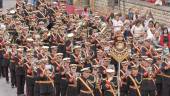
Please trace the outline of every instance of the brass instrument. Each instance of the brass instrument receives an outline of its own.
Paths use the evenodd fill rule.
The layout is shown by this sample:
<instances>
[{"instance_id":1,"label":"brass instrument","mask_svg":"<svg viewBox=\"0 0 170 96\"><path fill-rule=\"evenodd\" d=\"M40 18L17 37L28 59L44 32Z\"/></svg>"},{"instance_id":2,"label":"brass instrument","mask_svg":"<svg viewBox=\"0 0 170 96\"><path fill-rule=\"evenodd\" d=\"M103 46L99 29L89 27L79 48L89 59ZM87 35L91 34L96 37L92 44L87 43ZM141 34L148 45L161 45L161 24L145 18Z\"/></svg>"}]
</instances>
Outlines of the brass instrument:
<instances>
[{"instance_id":1,"label":"brass instrument","mask_svg":"<svg viewBox=\"0 0 170 96\"><path fill-rule=\"evenodd\" d=\"M49 70L44 69L41 67L39 67L40 69L43 73L43 75L45 75L49 80L50 81L51 81L53 88L54 86L54 82L52 81L55 81L51 78Z\"/></svg>"},{"instance_id":2,"label":"brass instrument","mask_svg":"<svg viewBox=\"0 0 170 96\"><path fill-rule=\"evenodd\" d=\"M77 58L79 63L80 61L81 56L79 54L78 57L73 54L72 55L76 60Z\"/></svg>"},{"instance_id":3,"label":"brass instrument","mask_svg":"<svg viewBox=\"0 0 170 96\"><path fill-rule=\"evenodd\" d=\"M94 96L92 89L88 86L86 82L80 77L78 79L85 85L87 89L91 92L92 96Z\"/></svg>"},{"instance_id":4,"label":"brass instrument","mask_svg":"<svg viewBox=\"0 0 170 96\"><path fill-rule=\"evenodd\" d=\"M99 83L100 83L100 79L98 75L97 77L98 73L97 75L93 77L95 78L94 81L95 82L97 87L96 87L99 91L100 92L100 96L102 96L102 92L101 87Z\"/></svg>"},{"instance_id":5,"label":"brass instrument","mask_svg":"<svg viewBox=\"0 0 170 96\"><path fill-rule=\"evenodd\" d=\"M110 80L106 80L109 82L110 82L110 90L113 96L115 95L115 91L113 87L113 85Z\"/></svg>"},{"instance_id":6,"label":"brass instrument","mask_svg":"<svg viewBox=\"0 0 170 96\"><path fill-rule=\"evenodd\" d=\"M74 79L74 84L76 85L77 84L76 79L77 81L78 76L71 75L71 72L67 72L67 76L68 74L69 78Z\"/></svg>"},{"instance_id":7,"label":"brass instrument","mask_svg":"<svg viewBox=\"0 0 170 96\"><path fill-rule=\"evenodd\" d=\"M133 43L132 43L134 48L135 48L137 56L138 55L140 55L141 51L141 50L138 46Z\"/></svg>"},{"instance_id":8,"label":"brass instrument","mask_svg":"<svg viewBox=\"0 0 170 96\"><path fill-rule=\"evenodd\" d=\"M133 77L130 75L129 76L130 78L134 84L136 88L138 95L141 96L141 94L137 84Z\"/></svg>"}]
</instances>

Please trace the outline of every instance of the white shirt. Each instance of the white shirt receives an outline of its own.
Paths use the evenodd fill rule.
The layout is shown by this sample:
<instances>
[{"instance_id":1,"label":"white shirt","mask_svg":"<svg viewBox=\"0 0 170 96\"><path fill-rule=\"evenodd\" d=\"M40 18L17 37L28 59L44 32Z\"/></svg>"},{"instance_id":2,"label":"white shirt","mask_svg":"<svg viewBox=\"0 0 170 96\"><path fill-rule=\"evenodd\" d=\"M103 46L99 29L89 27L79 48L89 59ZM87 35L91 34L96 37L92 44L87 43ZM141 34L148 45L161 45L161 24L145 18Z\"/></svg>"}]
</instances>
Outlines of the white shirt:
<instances>
[{"instance_id":1,"label":"white shirt","mask_svg":"<svg viewBox=\"0 0 170 96\"><path fill-rule=\"evenodd\" d=\"M150 28L148 28L149 22L153 20L154 19L150 18L144 21L145 28L145 32L146 31Z\"/></svg>"},{"instance_id":2,"label":"white shirt","mask_svg":"<svg viewBox=\"0 0 170 96\"><path fill-rule=\"evenodd\" d=\"M155 3L155 5L162 5L162 0L156 0Z\"/></svg>"},{"instance_id":3,"label":"white shirt","mask_svg":"<svg viewBox=\"0 0 170 96\"><path fill-rule=\"evenodd\" d=\"M144 31L144 28L142 24L141 25L137 27L138 26L133 25L131 29L131 31L134 37L140 37L142 33L143 35Z\"/></svg>"},{"instance_id":4,"label":"white shirt","mask_svg":"<svg viewBox=\"0 0 170 96\"><path fill-rule=\"evenodd\" d=\"M114 32L116 32L120 31L122 26L123 26L123 22L120 20L116 21L118 20L113 19L112 21L114 29Z\"/></svg>"},{"instance_id":5,"label":"white shirt","mask_svg":"<svg viewBox=\"0 0 170 96\"><path fill-rule=\"evenodd\" d=\"M5 31L6 29L6 25L5 25L2 23L0 23L0 30L1 30Z\"/></svg>"},{"instance_id":6,"label":"white shirt","mask_svg":"<svg viewBox=\"0 0 170 96\"><path fill-rule=\"evenodd\" d=\"M154 38L154 36L150 29L147 30L147 35L146 39L150 39L153 40Z\"/></svg>"}]
</instances>

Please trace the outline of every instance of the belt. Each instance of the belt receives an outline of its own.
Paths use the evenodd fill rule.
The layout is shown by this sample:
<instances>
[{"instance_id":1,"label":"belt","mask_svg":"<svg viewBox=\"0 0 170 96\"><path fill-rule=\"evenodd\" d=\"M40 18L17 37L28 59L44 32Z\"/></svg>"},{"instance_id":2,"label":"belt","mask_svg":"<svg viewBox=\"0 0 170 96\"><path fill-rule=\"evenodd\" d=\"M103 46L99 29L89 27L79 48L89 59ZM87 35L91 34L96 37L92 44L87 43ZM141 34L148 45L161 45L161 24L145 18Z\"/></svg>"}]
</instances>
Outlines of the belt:
<instances>
[{"instance_id":1,"label":"belt","mask_svg":"<svg viewBox=\"0 0 170 96\"><path fill-rule=\"evenodd\" d=\"M76 87L76 85L74 84L67 84L69 85L67 86Z\"/></svg>"},{"instance_id":2,"label":"belt","mask_svg":"<svg viewBox=\"0 0 170 96\"><path fill-rule=\"evenodd\" d=\"M93 92L89 91L80 90L80 92L89 94L93 94L91 93Z\"/></svg>"},{"instance_id":3,"label":"belt","mask_svg":"<svg viewBox=\"0 0 170 96\"><path fill-rule=\"evenodd\" d=\"M109 89L107 90L105 91L107 91L112 93L113 92Z\"/></svg>"},{"instance_id":4,"label":"belt","mask_svg":"<svg viewBox=\"0 0 170 96\"><path fill-rule=\"evenodd\" d=\"M141 87L139 86L137 86L137 88L134 86L130 86L131 89L136 89Z\"/></svg>"},{"instance_id":5,"label":"belt","mask_svg":"<svg viewBox=\"0 0 170 96\"><path fill-rule=\"evenodd\" d=\"M122 82L122 84L127 85L127 83L126 82Z\"/></svg>"},{"instance_id":6,"label":"belt","mask_svg":"<svg viewBox=\"0 0 170 96\"><path fill-rule=\"evenodd\" d=\"M58 45L65 45L62 43L58 43Z\"/></svg>"},{"instance_id":7,"label":"belt","mask_svg":"<svg viewBox=\"0 0 170 96\"><path fill-rule=\"evenodd\" d=\"M36 81L36 83L46 84L51 83L53 83L53 81Z\"/></svg>"},{"instance_id":8,"label":"belt","mask_svg":"<svg viewBox=\"0 0 170 96\"><path fill-rule=\"evenodd\" d=\"M27 75L27 77L29 77L33 78L33 76L31 75Z\"/></svg>"},{"instance_id":9,"label":"belt","mask_svg":"<svg viewBox=\"0 0 170 96\"><path fill-rule=\"evenodd\" d=\"M59 73L55 73L55 75L61 74Z\"/></svg>"},{"instance_id":10,"label":"belt","mask_svg":"<svg viewBox=\"0 0 170 96\"><path fill-rule=\"evenodd\" d=\"M60 78L66 80L68 78Z\"/></svg>"},{"instance_id":11,"label":"belt","mask_svg":"<svg viewBox=\"0 0 170 96\"><path fill-rule=\"evenodd\" d=\"M153 80L153 78L143 78L143 80Z\"/></svg>"}]
</instances>

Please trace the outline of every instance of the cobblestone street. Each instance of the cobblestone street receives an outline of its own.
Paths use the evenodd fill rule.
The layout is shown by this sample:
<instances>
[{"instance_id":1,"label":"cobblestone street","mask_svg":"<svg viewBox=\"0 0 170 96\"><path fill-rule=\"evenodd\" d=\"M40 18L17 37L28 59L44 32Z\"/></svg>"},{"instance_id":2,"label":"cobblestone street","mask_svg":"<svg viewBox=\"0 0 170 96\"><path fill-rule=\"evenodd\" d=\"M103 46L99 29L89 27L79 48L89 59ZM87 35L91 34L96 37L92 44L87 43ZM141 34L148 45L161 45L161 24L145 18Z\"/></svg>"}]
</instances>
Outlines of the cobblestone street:
<instances>
[{"instance_id":1,"label":"cobblestone street","mask_svg":"<svg viewBox=\"0 0 170 96\"><path fill-rule=\"evenodd\" d=\"M10 83L8 84L7 85L5 78L0 78L0 96L17 96L16 93L16 88L13 88L12 90L11 85ZM15 7L16 1L17 0L3 0L3 12L6 12L6 9L8 9L12 7Z\"/></svg>"},{"instance_id":2,"label":"cobblestone street","mask_svg":"<svg viewBox=\"0 0 170 96\"><path fill-rule=\"evenodd\" d=\"M5 13L6 9L12 8L10 7L15 7L16 1L17 0L3 0L3 10Z\"/></svg>"}]
</instances>

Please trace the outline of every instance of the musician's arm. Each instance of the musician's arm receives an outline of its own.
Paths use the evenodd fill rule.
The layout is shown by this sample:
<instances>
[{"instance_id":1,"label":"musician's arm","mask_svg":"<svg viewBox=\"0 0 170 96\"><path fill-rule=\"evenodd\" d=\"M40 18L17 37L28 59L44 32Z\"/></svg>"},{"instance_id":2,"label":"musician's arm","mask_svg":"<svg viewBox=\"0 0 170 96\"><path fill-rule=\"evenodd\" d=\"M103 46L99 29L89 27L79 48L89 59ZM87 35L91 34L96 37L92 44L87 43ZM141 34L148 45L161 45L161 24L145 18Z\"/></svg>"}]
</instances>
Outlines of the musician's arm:
<instances>
[{"instance_id":1,"label":"musician's arm","mask_svg":"<svg viewBox=\"0 0 170 96\"><path fill-rule=\"evenodd\" d=\"M78 96L80 94L81 86L81 82L78 77L77 82L77 90Z\"/></svg>"},{"instance_id":2,"label":"musician's arm","mask_svg":"<svg viewBox=\"0 0 170 96\"><path fill-rule=\"evenodd\" d=\"M162 69L161 67L162 72L166 71L166 70L170 69L170 67L165 63L163 63L162 65Z\"/></svg>"},{"instance_id":3,"label":"musician's arm","mask_svg":"<svg viewBox=\"0 0 170 96\"><path fill-rule=\"evenodd\" d=\"M146 51L144 47L141 48L141 53L142 55L146 55Z\"/></svg>"},{"instance_id":4,"label":"musician's arm","mask_svg":"<svg viewBox=\"0 0 170 96\"><path fill-rule=\"evenodd\" d=\"M131 80L129 76L127 78L127 82L126 80L127 84L127 90L129 90Z\"/></svg>"},{"instance_id":5,"label":"musician's arm","mask_svg":"<svg viewBox=\"0 0 170 96\"><path fill-rule=\"evenodd\" d=\"M73 53L70 57L70 63L73 64L75 63L75 59L73 55Z\"/></svg>"},{"instance_id":6,"label":"musician's arm","mask_svg":"<svg viewBox=\"0 0 170 96\"><path fill-rule=\"evenodd\" d=\"M102 80L101 87L102 85L102 90L106 90L110 87L109 86L106 82L105 79L103 82Z\"/></svg>"}]
</instances>

